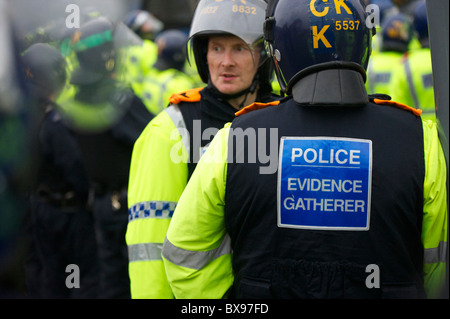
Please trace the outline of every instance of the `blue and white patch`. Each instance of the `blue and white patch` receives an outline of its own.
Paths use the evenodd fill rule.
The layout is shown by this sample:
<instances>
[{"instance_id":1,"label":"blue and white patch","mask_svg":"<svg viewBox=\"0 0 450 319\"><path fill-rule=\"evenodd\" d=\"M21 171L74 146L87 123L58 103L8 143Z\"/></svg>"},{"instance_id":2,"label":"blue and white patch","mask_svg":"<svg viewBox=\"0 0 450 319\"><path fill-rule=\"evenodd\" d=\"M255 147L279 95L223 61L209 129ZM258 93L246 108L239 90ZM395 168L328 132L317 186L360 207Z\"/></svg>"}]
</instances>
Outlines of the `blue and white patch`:
<instances>
[{"instance_id":1,"label":"blue and white patch","mask_svg":"<svg viewBox=\"0 0 450 319\"><path fill-rule=\"evenodd\" d=\"M277 197L278 219L278 226L290 228L333 230L368 230L370 225L370 212L372 168L372 144L370 140L330 137L281 137L279 160Z\"/></svg>"}]
</instances>

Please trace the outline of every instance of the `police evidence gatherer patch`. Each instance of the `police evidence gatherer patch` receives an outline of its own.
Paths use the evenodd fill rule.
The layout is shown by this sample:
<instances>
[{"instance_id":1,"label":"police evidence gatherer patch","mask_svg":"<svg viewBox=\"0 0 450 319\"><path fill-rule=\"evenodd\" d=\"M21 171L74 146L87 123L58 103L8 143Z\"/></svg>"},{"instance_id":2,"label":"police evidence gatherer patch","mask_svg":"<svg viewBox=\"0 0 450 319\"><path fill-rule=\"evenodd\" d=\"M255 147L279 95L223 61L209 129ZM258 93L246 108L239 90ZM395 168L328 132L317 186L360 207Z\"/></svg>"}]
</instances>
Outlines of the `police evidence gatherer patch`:
<instances>
[{"instance_id":1,"label":"police evidence gatherer patch","mask_svg":"<svg viewBox=\"0 0 450 319\"><path fill-rule=\"evenodd\" d=\"M372 167L372 144L370 140L334 137L282 137L280 147L278 177L277 201L278 215L278 226L290 228L336 230L368 230L370 225L370 210Z\"/></svg>"}]
</instances>

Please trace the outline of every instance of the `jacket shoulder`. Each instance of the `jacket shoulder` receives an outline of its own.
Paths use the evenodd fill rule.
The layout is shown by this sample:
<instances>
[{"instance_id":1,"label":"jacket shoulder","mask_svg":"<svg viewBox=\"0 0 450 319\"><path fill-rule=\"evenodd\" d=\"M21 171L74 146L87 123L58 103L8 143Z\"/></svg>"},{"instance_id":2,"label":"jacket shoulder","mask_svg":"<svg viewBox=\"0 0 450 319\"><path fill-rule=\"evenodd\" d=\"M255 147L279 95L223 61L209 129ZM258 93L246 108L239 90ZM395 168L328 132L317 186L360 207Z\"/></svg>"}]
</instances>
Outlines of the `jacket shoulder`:
<instances>
[{"instance_id":1,"label":"jacket shoulder","mask_svg":"<svg viewBox=\"0 0 450 319\"><path fill-rule=\"evenodd\" d=\"M255 102L247 106L235 113L236 116L238 116L254 111L266 108L272 106L276 106L280 104L280 101L278 100L270 102L267 103Z\"/></svg>"},{"instance_id":2,"label":"jacket shoulder","mask_svg":"<svg viewBox=\"0 0 450 319\"><path fill-rule=\"evenodd\" d=\"M201 100L201 98L200 91L203 90L203 87L200 88L190 89L180 93L175 93L170 96L169 101L172 104L178 104L181 102L197 102Z\"/></svg>"},{"instance_id":3,"label":"jacket shoulder","mask_svg":"<svg viewBox=\"0 0 450 319\"><path fill-rule=\"evenodd\" d=\"M371 95L373 96L369 96L370 101L378 105L384 105L391 106L403 109L408 111L412 113L417 116L421 116L422 110L418 109L416 109L407 105L394 101L390 100L390 97L385 95Z\"/></svg>"}]
</instances>

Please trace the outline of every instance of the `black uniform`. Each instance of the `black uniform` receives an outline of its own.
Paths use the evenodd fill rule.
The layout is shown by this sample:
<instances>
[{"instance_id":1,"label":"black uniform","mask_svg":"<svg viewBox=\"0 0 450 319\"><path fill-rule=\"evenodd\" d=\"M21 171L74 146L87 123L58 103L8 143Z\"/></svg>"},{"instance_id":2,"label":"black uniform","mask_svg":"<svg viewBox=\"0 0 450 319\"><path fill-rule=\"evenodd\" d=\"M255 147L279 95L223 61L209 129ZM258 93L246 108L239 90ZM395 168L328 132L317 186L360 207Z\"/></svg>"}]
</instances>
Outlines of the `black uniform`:
<instances>
[{"instance_id":1,"label":"black uniform","mask_svg":"<svg viewBox=\"0 0 450 319\"><path fill-rule=\"evenodd\" d=\"M49 105L39 132L40 151L39 166L36 184L30 197L30 214L31 246L27 271L28 292L30 297L41 298L96 298L98 283L98 263L93 218L86 208L88 192L88 178L80 151L73 135L62 120L60 114ZM79 288L69 288L66 284L66 279L73 271L66 272L67 265L77 265L79 270Z\"/></svg>"},{"instance_id":2,"label":"black uniform","mask_svg":"<svg viewBox=\"0 0 450 319\"><path fill-rule=\"evenodd\" d=\"M346 78L346 86L340 86L338 74L332 77L334 84L315 74L301 80L293 87L293 96L282 101L279 106L270 107L238 117L230 128L251 128L258 122L257 139L261 129L269 134L271 127L278 127L278 137L312 137L353 138L372 141L373 150L372 175L369 230L340 230L311 227L307 229L295 229L283 226L283 220L277 219L277 200L278 174L259 174L262 163L240 162L233 158L228 161L225 217L227 230L231 237L233 250L233 268L235 272L235 295L240 298L261 297L284 298L365 298L380 297L415 298L424 296L423 281L423 251L421 241L421 232L423 208L424 150L421 118L408 111L395 107L375 104L366 96L361 77L354 71L348 70L341 73L342 78ZM381 289L367 289L365 281L368 276L366 267L372 264L379 265L381 275ZM317 168L301 169L303 176L310 176L309 181L322 178ZM339 197L343 191L331 192L331 181L321 194L326 198ZM306 197L308 187L302 178L301 183L290 187L298 190L301 186ZM309 209L319 214L327 210L323 202L316 208ZM235 154L239 153L234 142L228 148ZM298 178L299 170L293 169L290 174ZM342 209L330 209L330 214L336 214ZM269 145L257 145L256 149L263 148L269 149ZM307 156L311 162L314 158L312 150ZM330 158L323 153L322 162ZM307 201L298 203L295 197L297 205L307 205ZM313 219L312 227L321 222ZM248 145L244 149L255 149ZM329 181L333 180L333 175L329 175ZM268 135L265 141L271 141ZM292 196L300 194L293 192Z\"/></svg>"},{"instance_id":3,"label":"black uniform","mask_svg":"<svg viewBox=\"0 0 450 319\"><path fill-rule=\"evenodd\" d=\"M112 81L110 91L100 91L95 94L87 94L81 88L76 97L77 101L88 104L94 100L107 101L118 109L126 107L126 111L119 121L107 130L99 132L85 132L75 131L77 142L81 149L86 166L90 182L89 205L94 216L100 267L98 275L100 281L99 298L130 298L130 285L128 271L128 253L125 239L125 235L128 221L127 194L129 170L132 150L135 141L153 116L146 108L144 104L129 90L116 91L116 87ZM92 84L87 92L92 93Z\"/></svg>"}]
</instances>

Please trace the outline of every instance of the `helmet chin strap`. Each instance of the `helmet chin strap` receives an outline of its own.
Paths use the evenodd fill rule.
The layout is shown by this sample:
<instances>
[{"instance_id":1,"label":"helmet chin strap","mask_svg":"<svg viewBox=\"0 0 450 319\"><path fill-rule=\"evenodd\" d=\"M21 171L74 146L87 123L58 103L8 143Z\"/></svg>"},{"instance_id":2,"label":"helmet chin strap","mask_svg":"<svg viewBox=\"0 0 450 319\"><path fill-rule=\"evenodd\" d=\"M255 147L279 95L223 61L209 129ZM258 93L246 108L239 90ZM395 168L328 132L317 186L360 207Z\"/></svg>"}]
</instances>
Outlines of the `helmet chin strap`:
<instances>
[{"instance_id":1,"label":"helmet chin strap","mask_svg":"<svg viewBox=\"0 0 450 319\"><path fill-rule=\"evenodd\" d=\"M238 107L240 109L244 106L246 106L244 104L248 96L248 94L253 94L256 90L258 82L259 77L258 72L253 79L251 85L247 88L236 93L232 94L226 94L221 92L215 87L210 78L208 78L208 88L212 90L216 96L220 99L227 101L238 98L239 97L244 96L243 100L242 101Z\"/></svg>"}]
</instances>

